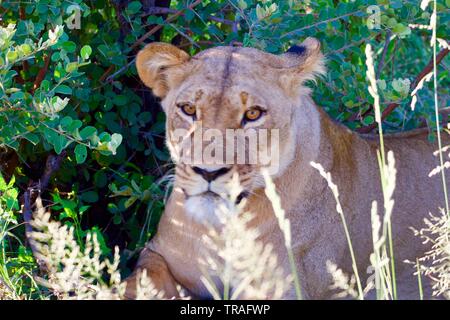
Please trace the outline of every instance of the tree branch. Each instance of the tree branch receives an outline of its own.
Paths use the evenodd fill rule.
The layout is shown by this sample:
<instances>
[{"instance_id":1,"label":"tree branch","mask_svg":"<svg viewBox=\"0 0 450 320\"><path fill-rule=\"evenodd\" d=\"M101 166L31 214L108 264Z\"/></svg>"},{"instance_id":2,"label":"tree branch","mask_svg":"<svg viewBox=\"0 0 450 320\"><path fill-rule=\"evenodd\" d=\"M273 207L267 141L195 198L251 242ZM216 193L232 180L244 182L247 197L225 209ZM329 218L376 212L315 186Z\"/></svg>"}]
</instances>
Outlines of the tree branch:
<instances>
[{"instance_id":1,"label":"tree branch","mask_svg":"<svg viewBox=\"0 0 450 320\"><path fill-rule=\"evenodd\" d=\"M173 9L164 7L152 7L140 16L144 17L150 15L172 14L177 14L178 10ZM230 20L221 18L214 16L210 16L206 19L220 23L229 25L234 26L235 22ZM184 12L180 15L185 16Z\"/></svg>"},{"instance_id":2,"label":"tree branch","mask_svg":"<svg viewBox=\"0 0 450 320\"><path fill-rule=\"evenodd\" d=\"M47 54L44 59L44 66L39 71L34 82L33 87L31 91L32 91L33 94L35 90L40 87L41 84L45 77L46 73L47 73L50 61L50 56L51 55Z\"/></svg>"},{"instance_id":3,"label":"tree branch","mask_svg":"<svg viewBox=\"0 0 450 320\"><path fill-rule=\"evenodd\" d=\"M163 24L154 27L136 41L130 48L130 50L132 50L137 47L145 41L145 40L158 31L163 27ZM165 20L164 23L165 24L169 23L173 21L183 14L186 9L190 9L191 10L198 5L202 3L202 0L197 0L194 2L186 8L184 8L178 11L174 14Z\"/></svg>"},{"instance_id":4,"label":"tree branch","mask_svg":"<svg viewBox=\"0 0 450 320\"><path fill-rule=\"evenodd\" d=\"M184 14L185 9L192 9L203 2L201 0L197 0L187 7L177 11L171 16L165 20L163 24L157 25L151 29L145 34L141 37L130 47L130 51L136 48L141 44L148 38L160 30L164 25L169 23L173 21ZM111 81L111 77L107 76L114 70L114 66L110 66L103 74L99 79L100 83L107 79L107 81ZM156 11L160 11L163 15L166 11L171 13L172 9L166 10L168 8L159 7L154 9ZM118 71L119 73L126 69L131 65L129 63L123 67ZM152 11L151 9L146 12Z\"/></svg>"},{"instance_id":5,"label":"tree branch","mask_svg":"<svg viewBox=\"0 0 450 320\"><path fill-rule=\"evenodd\" d=\"M46 271L47 267L43 261L38 258L36 253L37 249L31 240L30 237L33 230L31 224L32 217L33 211L32 207L41 191L47 188L50 179L54 172L58 170L62 161L66 154L67 153L63 151L60 155L56 156L54 155L50 155L47 157L46 164L44 172L39 181L40 182L34 183L31 181L29 186L25 192L23 196L23 206L22 211L23 217L25 224L25 232L26 238L31 249L35 257L41 271Z\"/></svg>"},{"instance_id":6,"label":"tree branch","mask_svg":"<svg viewBox=\"0 0 450 320\"><path fill-rule=\"evenodd\" d=\"M382 56L378 64L377 72L376 74L376 78L379 78L382 70L383 69L386 56L389 45L391 41L391 36L392 34L390 30L387 30L386 32L386 36L385 43L383 49ZM395 52L394 53L395 55Z\"/></svg>"},{"instance_id":7,"label":"tree branch","mask_svg":"<svg viewBox=\"0 0 450 320\"><path fill-rule=\"evenodd\" d=\"M135 63L136 58L133 58L132 60L118 70L113 74L107 77L106 80L107 83L111 82L116 76L128 69L131 65ZM104 80L103 78L102 82Z\"/></svg>"},{"instance_id":8,"label":"tree branch","mask_svg":"<svg viewBox=\"0 0 450 320\"><path fill-rule=\"evenodd\" d=\"M433 58L431 58L429 62L414 80L411 87L411 91L415 89L418 83L428 74L433 70ZM399 105L398 103L390 103L383 111L381 117L382 121L394 111ZM436 65L439 65L444 58L450 51L448 48L443 48L436 57ZM356 129L357 132L362 133L369 133L378 126L375 122L370 125Z\"/></svg>"}]
</instances>

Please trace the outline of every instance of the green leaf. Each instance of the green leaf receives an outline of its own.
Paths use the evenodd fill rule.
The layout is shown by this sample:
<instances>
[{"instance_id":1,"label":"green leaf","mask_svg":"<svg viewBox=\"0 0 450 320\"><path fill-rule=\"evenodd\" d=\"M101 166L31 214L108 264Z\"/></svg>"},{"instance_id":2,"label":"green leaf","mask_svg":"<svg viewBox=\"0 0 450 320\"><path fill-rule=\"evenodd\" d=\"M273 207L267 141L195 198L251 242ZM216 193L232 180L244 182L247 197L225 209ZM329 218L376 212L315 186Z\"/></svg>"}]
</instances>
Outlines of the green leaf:
<instances>
[{"instance_id":1,"label":"green leaf","mask_svg":"<svg viewBox=\"0 0 450 320\"><path fill-rule=\"evenodd\" d=\"M91 203L97 202L99 197L98 198L98 193L94 191L89 191L82 193L80 196L81 199L86 202Z\"/></svg>"},{"instance_id":2,"label":"green leaf","mask_svg":"<svg viewBox=\"0 0 450 320\"><path fill-rule=\"evenodd\" d=\"M6 181L4 179L0 171L0 190L3 191L7 189Z\"/></svg>"},{"instance_id":3,"label":"green leaf","mask_svg":"<svg viewBox=\"0 0 450 320\"><path fill-rule=\"evenodd\" d=\"M32 49L30 45L28 44L22 44L20 47L20 49L24 55L29 55L32 51Z\"/></svg>"},{"instance_id":4,"label":"green leaf","mask_svg":"<svg viewBox=\"0 0 450 320\"><path fill-rule=\"evenodd\" d=\"M128 100L127 96L123 95L116 95L113 99L113 103L118 106L125 106L128 101Z\"/></svg>"},{"instance_id":5,"label":"green leaf","mask_svg":"<svg viewBox=\"0 0 450 320\"><path fill-rule=\"evenodd\" d=\"M34 145L37 145L38 144L40 140L38 136L35 134L31 133L27 133L22 137L29 141Z\"/></svg>"},{"instance_id":6,"label":"green leaf","mask_svg":"<svg viewBox=\"0 0 450 320\"><path fill-rule=\"evenodd\" d=\"M387 26L390 28L392 28L396 27L397 24L397 20L394 18L390 18L387 22Z\"/></svg>"},{"instance_id":7,"label":"green leaf","mask_svg":"<svg viewBox=\"0 0 450 320\"><path fill-rule=\"evenodd\" d=\"M13 93L10 97L10 99L14 101L19 100L23 100L25 96L24 92L20 91Z\"/></svg>"},{"instance_id":8,"label":"green leaf","mask_svg":"<svg viewBox=\"0 0 450 320\"><path fill-rule=\"evenodd\" d=\"M59 85L59 86L55 88L55 93L65 94L66 95L70 95L72 94L72 90L69 86L65 85Z\"/></svg>"},{"instance_id":9,"label":"green leaf","mask_svg":"<svg viewBox=\"0 0 450 320\"><path fill-rule=\"evenodd\" d=\"M248 6L245 0L239 0L238 3L239 8L243 10L247 9Z\"/></svg>"},{"instance_id":10,"label":"green leaf","mask_svg":"<svg viewBox=\"0 0 450 320\"><path fill-rule=\"evenodd\" d=\"M18 53L15 51L8 51L6 55L7 60L11 63L14 63L18 58Z\"/></svg>"},{"instance_id":11,"label":"green leaf","mask_svg":"<svg viewBox=\"0 0 450 320\"><path fill-rule=\"evenodd\" d=\"M370 125L374 123L374 117L370 115L366 116L363 120L364 125Z\"/></svg>"},{"instance_id":12,"label":"green leaf","mask_svg":"<svg viewBox=\"0 0 450 320\"><path fill-rule=\"evenodd\" d=\"M82 123L81 121L77 119L78 120L73 120L70 125L70 126L67 127L67 131L76 137L80 136L79 135L78 129L82 127Z\"/></svg>"},{"instance_id":13,"label":"green leaf","mask_svg":"<svg viewBox=\"0 0 450 320\"><path fill-rule=\"evenodd\" d=\"M187 19L185 20L189 22L193 20L195 16L195 12L194 14L193 10L186 10L185 13L184 18Z\"/></svg>"},{"instance_id":14,"label":"green leaf","mask_svg":"<svg viewBox=\"0 0 450 320\"><path fill-rule=\"evenodd\" d=\"M125 201L124 205L126 209L127 207L127 209L133 205L134 203L138 198L134 196L133 196L129 198Z\"/></svg>"},{"instance_id":15,"label":"green leaf","mask_svg":"<svg viewBox=\"0 0 450 320\"><path fill-rule=\"evenodd\" d=\"M126 10L128 14L133 15L131 14L136 14L141 9L142 5L139 1L132 1L128 6Z\"/></svg>"},{"instance_id":16,"label":"green leaf","mask_svg":"<svg viewBox=\"0 0 450 320\"><path fill-rule=\"evenodd\" d=\"M45 79L44 79L41 84L40 88L45 91L48 91L50 87L50 81L49 81Z\"/></svg>"},{"instance_id":17,"label":"green leaf","mask_svg":"<svg viewBox=\"0 0 450 320\"><path fill-rule=\"evenodd\" d=\"M152 114L149 112L143 112L139 114L138 119L141 124L144 125L149 122L150 122L152 118Z\"/></svg>"},{"instance_id":18,"label":"green leaf","mask_svg":"<svg viewBox=\"0 0 450 320\"><path fill-rule=\"evenodd\" d=\"M56 139L53 141L54 149L57 154L60 154L70 143L68 139L65 136L61 135L57 135Z\"/></svg>"},{"instance_id":19,"label":"green leaf","mask_svg":"<svg viewBox=\"0 0 450 320\"><path fill-rule=\"evenodd\" d=\"M5 198L6 202L6 207L9 209L14 209L12 208L18 209L18 203L17 199L18 195L18 191L15 189L7 189L3 196Z\"/></svg>"},{"instance_id":20,"label":"green leaf","mask_svg":"<svg viewBox=\"0 0 450 320\"><path fill-rule=\"evenodd\" d=\"M76 48L76 43L72 41L66 41L62 43L61 47L68 52L71 53L75 52Z\"/></svg>"},{"instance_id":21,"label":"green leaf","mask_svg":"<svg viewBox=\"0 0 450 320\"><path fill-rule=\"evenodd\" d=\"M70 73L77 70L78 68L78 63L76 62L70 62L72 63L68 63L65 68L66 72Z\"/></svg>"},{"instance_id":22,"label":"green leaf","mask_svg":"<svg viewBox=\"0 0 450 320\"><path fill-rule=\"evenodd\" d=\"M47 141L52 145L54 144L54 142L58 137L58 133L51 129L52 128L44 127L43 130L44 136Z\"/></svg>"},{"instance_id":23,"label":"green leaf","mask_svg":"<svg viewBox=\"0 0 450 320\"><path fill-rule=\"evenodd\" d=\"M113 223L116 225L118 225L122 223L122 216L119 214L115 214L113 218Z\"/></svg>"},{"instance_id":24,"label":"green leaf","mask_svg":"<svg viewBox=\"0 0 450 320\"><path fill-rule=\"evenodd\" d=\"M80 52L81 57L85 60L89 59L89 55L90 56L92 52L92 48L88 45L84 45L86 46L83 46Z\"/></svg>"},{"instance_id":25,"label":"green leaf","mask_svg":"<svg viewBox=\"0 0 450 320\"><path fill-rule=\"evenodd\" d=\"M80 164L84 163L87 157L87 150L86 146L81 144L77 144L74 150L75 154L76 161L79 165Z\"/></svg>"},{"instance_id":26,"label":"green leaf","mask_svg":"<svg viewBox=\"0 0 450 320\"><path fill-rule=\"evenodd\" d=\"M95 185L99 188L102 188L106 186L108 181L107 178L107 176L103 170L99 171L97 171L94 175L94 181Z\"/></svg>"},{"instance_id":27,"label":"green leaf","mask_svg":"<svg viewBox=\"0 0 450 320\"><path fill-rule=\"evenodd\" d=\"M61 128L66 131L68 131L67 129L70 127L73 121L73 119L69 116L65 116L65 117L61 119L60 124Z\"/></svg>"},{"instance_id":28,"label":"green leaf","mask_svg":"<svg viewBox=\"0 0 450 320\"><path fill-rule=\"evenodd\" d=\"M93 135L97 133L97 129L95 127L89 126L87 126L80 131L80 135L81 139L85 140L85 139L89 138Z\"/></svg>"}]
</instances>

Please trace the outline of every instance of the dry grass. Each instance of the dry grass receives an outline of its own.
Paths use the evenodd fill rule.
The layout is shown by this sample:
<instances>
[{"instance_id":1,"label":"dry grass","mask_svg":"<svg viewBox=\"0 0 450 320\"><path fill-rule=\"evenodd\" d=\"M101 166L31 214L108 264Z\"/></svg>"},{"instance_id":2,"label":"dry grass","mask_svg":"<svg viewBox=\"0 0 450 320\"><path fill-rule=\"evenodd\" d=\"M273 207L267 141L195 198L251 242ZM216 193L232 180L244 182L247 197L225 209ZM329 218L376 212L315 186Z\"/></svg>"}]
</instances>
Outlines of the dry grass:
<instances>
[{"instance_id":1,"label":"dry grass","mask_svg":"<svg viewBox=\"0 0 450 320\"><path fill-rule=\"evenodd\" d=\"M416 263L418 274L430 278L432 281L433 296L439 297L440 296L450 300L450 219L443 209L441 212L441 216L435 216L430 213L429 218L424 219L425 227L420 230L415 230L415 234L421 238L424 244L431 244L431 250L425 253L424 257L419 258Z\"/></svg>"},{"instance_id":2,"label":"dry grass","mask_svg":"<svg viewBox=\"0 0 450 320\"><path fill-rule=\"evenodd\" d=\"M280 299L291 286L291 278L279 267L276 255L273 251L273 247L269 244L265 245L258 240L259 231L247 226L254 216L246 212L238 215L224 214L226 218L222 220L224 226L219 230L213 229L204 237L205 243L209 250L209 254L204 257L203 265L204 269L202 281L214 299L232 300L249 298L256 299ZM217 277L224 286L219 288L212 279Z\"/></svg>"},{"instance_id":3,"label":"dry grass","mask_svg":"<svg viewBox=\"0 0 450 320\"><path fill-rule=\"evenodd\" d=\"M36 202L37 207L32 224L34 230L31 235L31 241L36 250L36 258L43 262L47 276L36 278L39 283L49 288L58 299L73 299L90 300L94 299L101 300L105 299L112 300L123 299L126 287L126 283L122 282L118 267L120 261L119 250L115 248L114 257L112 261L102 258L100 246L95 234L88 234L83 248L76 242L73 229L54 221L50 221L50 213L45 211L39 197ZM138 298L149 298L154 299L160 297L146 275L142 274L137 284Z\"/></svg>"}]
</instances>

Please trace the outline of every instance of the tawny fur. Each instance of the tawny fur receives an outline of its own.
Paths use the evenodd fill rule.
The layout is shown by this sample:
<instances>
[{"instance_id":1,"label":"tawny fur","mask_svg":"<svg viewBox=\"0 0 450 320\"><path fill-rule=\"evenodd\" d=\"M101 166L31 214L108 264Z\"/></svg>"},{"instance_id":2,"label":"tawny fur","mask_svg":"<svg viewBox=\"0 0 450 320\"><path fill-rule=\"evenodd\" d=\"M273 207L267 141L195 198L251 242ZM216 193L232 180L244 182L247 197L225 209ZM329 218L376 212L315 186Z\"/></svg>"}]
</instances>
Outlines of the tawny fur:
<instances>
[{"instance_id":1,"label":"tawny fur","mask_svg":"<svg viewBox=\"0 0 450 320\"><path fill-rule=\"evenodd\" d=\"M314 104L304 83L323 71L323 60L316 40L310 38L302 44L307 48L305 55L297 56L291 54L273 55L249 48L222 47L209 49L189 59L177 49L168 44L151 44L140 52L137 67L143 82L152 88L156 88L167 116L167 134L179 127L189 127L189 122L180 115L175 104L180 101L188 101L196 104L204 126L217 129L238 128L241 115L246 106L256 104L265 106L268 110L267 117L260 127L280 129L281 157L280 173L273 176L282 204L291 223L293 245L304 296L308 299L325 299L331 297L330 286L331 278L326 269L326 261L330 260L351 274L351 260L341 221L336 211L336 203L324 179L310 165L310 160L319 163L328 171L339 188L341 202L355 251L359 269L364 282L368 275L369 255L373 249L372 243L370 209L372 200L378 200L378 209L382 212L382 197L376 152L378 145L378 138L363 137L332 121L327 114ZM394 152L397 171L397 183L394 195L395 203L392 217L394 245L400 299L418 299L417 279L413 274L413 267L402 262L406 259L415 260L427 249L409 228L421 228L423 219L430 212L437 212L444 202L440 175L428 178L428 173L438 165L438 158L432 155L438 145L429 143L426 132L386 136L385 148ZM156 234L142 254L135 273L128 279L128 296L132 298L136 272L145 268L157 286L165 291L167 297L178 296L174 285L179 284L199 299L211 297L200 281L199 259L204 252L202 236L206 231L204 224L193 219L184 210L185 194L179 190L185 186L196 186L196 174L186 166L179 164L177 168L175 188L167 204ZM234 170L244 176L251 176L241 183L253 193L247 200L246 209L257 215L252 224L261 231L260 241L273 243L281 265L289 272L289 266L283 239L270 203L264 193L262 180L255 166L234 166ZM296 298L293 289L285 298ZM425 291L426 298L430 298L430 291ZM165 65L161 57L169 59Z\"/></svg>"}]
</instances>

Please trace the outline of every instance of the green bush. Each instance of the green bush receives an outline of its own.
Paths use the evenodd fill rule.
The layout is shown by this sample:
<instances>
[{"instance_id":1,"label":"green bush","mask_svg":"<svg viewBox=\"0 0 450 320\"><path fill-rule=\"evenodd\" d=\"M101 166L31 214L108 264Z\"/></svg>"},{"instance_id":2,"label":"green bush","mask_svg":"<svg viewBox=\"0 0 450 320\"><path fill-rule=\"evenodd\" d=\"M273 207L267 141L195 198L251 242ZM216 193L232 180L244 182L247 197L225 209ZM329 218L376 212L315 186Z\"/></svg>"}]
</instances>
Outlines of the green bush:
<instances>
[{"instance_id":1,"label":"green bush","mask_svg":"<svg viewBox=\"0 0 450 320\"><path fill-rule=\"evenodd\" d=\"M37 0L29 2L0 2L0 165L2 176L0 180L0 253L1 277L21 285L17 295L24 297L39 297L43 294L30 275L38 270L26 243L18 203L25 190L33 183L37 183L44 172L47 157L53 153L62 157L61 165L42 194L45 205L49 206L54 218L74 227L78 242L82 245L88 231L95 232L105 254L110 254L108 247L118 244L123 250L123 274L128 274L132 264L126 265L153 234L162 211L170 173L168 154L164 147L164 118L157 101L138 79L133 61L137 51L146 43L153 41L170 42L193 54L208 47L219 45L235 45L250 46L274 53L280 53L309 36L319 38L327 58L328 75L319 81L314 91L314 100L334 118L355 130L374 124L373 101L366 88L364 47L369 42L375 50L379 87L383 89L382 107L394 103L398 105L384 121L386 131L400 131L426 125L435 126L432 90L421 89L415 111L410 110L412 83L432 56L428 43L431 31L424 29L411 29L409 24L428 24L430 13L421 11L416 1L295 1L220 0L216 1L155 1L157 7L150 7L147 1L82 1ZM439 94L442 106L449 103L448 59L439 66ZM439 19L437 37L444 38L448 35L450 1L438 2ZM371 6L380 11L373 26Z\"/></svg>"}]
</instances>

